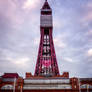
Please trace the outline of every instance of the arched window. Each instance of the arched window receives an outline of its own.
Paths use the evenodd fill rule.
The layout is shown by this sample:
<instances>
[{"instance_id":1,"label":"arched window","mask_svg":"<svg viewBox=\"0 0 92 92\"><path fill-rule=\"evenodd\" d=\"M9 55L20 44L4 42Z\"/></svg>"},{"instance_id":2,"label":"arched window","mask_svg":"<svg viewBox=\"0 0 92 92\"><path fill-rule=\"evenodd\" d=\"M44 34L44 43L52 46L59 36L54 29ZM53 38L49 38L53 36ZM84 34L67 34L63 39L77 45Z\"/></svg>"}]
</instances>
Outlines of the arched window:
<instances>
[{"instance_id":1,"label":"arched window","mask_svg":"<svg viewBox=\"0 0 92 92\"><path fill-rule=\"evenodd\" d=\"M82 86L81 84L81 88L87 88L87 84L83 84Z\"/></svg>"},{"instance_id":2,"label":"arched window","mask_svg":"<svg viewBox=\"0 0 92 92\"><path fill-rule=\"evenodd\" d=\"M92 85L87 84L83 84L82 86L81 84L81 88L92 88Z\"/></svg>"},{"instance_id":3,"label":"arched window","mask_svg":"<svg viewBox=\"0 0 92 92\"><path fill-rule=\"evenodd\" d=\"M92 88L92 85L89 85L89 88Z\"/></svg>"},{"instance_id":4,"label":"arched window","mask_svg":"<svg viewBox=\"0 0 92 92\"><path fill-rule=\"evenodd\" d=\"M4 90L5 89L11 90L12 88L13 90L13 86L9 84L5 85L0 88Z\"/></svg>"}]
</instances>

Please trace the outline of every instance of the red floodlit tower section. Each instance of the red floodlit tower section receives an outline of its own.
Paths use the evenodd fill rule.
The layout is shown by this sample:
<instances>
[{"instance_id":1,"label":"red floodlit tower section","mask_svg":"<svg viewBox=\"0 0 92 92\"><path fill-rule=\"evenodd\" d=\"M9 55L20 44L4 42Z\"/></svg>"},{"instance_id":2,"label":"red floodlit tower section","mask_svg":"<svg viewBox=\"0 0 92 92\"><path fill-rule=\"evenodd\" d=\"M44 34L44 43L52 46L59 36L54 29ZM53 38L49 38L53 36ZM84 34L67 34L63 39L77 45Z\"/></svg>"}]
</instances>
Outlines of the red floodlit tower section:
<instances>
[{"instance_id":1,"label":"red floodlit tower section","mask_svg":"<svg viewBox=\"0 0 92 92\"><path fill-rule=\"evenodd\" d=\"M52 14L52 10L49 5L47 1L48 0L46 0L41 10L40 25L40 34L41 32L40 40L40 44L38 53L37 62L35 70L35 74L33 75L38 76L48 76L46 77L51 76L57 76L59 75L59 71L57 61L54 47L53 40L52 31L53 33L53 27Z\"/></svg>"}]
</instances>

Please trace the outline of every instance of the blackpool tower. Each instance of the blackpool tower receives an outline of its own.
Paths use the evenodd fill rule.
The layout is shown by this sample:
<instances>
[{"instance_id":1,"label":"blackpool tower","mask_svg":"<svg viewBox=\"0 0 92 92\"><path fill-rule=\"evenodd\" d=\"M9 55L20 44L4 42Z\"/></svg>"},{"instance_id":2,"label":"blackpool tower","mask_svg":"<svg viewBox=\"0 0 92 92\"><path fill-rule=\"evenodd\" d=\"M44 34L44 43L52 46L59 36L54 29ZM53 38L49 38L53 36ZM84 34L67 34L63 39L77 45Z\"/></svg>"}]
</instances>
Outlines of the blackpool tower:
<instances>
[{"instance_id":1,"label":"blackpool tower","mask_svg":"<svg viewBox=\"0 0 92 92\"><path fill-rule=\"evenodd\" d=\"M59 71L56 57L54 46L52 32L53 34L53 25L52 14L52 10L49 5L47 1L48 0L45 0L45 2L42 8L41 9L40 24L40 42L38 54L36 66L35 70L35 74L33 75L38 76L43 76L48 77L53 76L57 76L59 75Z\"/></svg>"}]
</instances>

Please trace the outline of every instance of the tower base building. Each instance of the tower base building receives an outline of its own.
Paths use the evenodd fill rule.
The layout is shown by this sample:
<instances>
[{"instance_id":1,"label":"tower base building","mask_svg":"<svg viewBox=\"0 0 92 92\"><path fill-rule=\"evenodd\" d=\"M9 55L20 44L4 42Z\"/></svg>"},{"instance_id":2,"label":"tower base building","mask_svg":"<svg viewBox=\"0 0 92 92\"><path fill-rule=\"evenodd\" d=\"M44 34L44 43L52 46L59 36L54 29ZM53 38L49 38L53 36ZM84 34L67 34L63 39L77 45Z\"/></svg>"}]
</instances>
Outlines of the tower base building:
<instances>
[{"instance_id":1,"label":"tower base building","mask_svg":"<svg viewBox=\"0 0 92 92\"><path fill-rule=\"evenodd\" d=\"M66 72L65 75L61 76L51 77L40 77L39 75L39 77L31 75L31 73L26 73L26 78L24 78L24 79L17 74L15 73L5 73L4 75L0 77L0 92L92 92L92 78L79 78L73 77L75 78L69 78L69 77Z\"/></svg>"}]
</instances>

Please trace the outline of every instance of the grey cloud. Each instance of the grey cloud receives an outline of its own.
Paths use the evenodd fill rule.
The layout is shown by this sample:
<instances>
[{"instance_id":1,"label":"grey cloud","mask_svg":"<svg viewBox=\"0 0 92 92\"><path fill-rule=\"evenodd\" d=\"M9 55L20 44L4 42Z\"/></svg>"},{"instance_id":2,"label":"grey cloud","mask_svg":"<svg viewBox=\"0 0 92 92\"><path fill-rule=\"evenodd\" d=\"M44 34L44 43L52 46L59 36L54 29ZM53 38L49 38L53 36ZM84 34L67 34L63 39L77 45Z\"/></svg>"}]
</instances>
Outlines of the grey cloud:
<instances>
[{"instance_id":1,"label":"grey cloud","mask_svg":"<svg viewBox=\"0 0 92 92\"><path fill-rule=\"evenodd\" d=\"M25 72L32 72L32 74L34 73L37 56L38 52L39 42L35 43L37 39L40 39L40 11L41 5L38 5L38 8L32 10L26 11L22 9L22 6L25 1L26 0L16 1L14 0L14 2L12 2L14 6L14 12L11 10L13 18L15 18L14 21L11 17L3 16L7 13L1 9L0 10L0 20L1 18L0 25L0 68L0 72L18 72L19 74L24 76ZM49 0L53 10L54 22L54 24L56 19L56 23L53 32L54 38L59 38L59 43L63 42L66 46L62 48L55 45L56 54L60 71L60 73L64 71L68 71L70 72L70 76L90 77L92 73L90 70L92 70L91 63L91 61L92 59L87 56L86 55L87 50L92 47L92 44L88 41L92 38L90 37L85 35L89 28L83 26L80 22L81 17L83 12L79 12L83 10L83 9L80 4L82 2L77 2L77 0L74 2L73 0L68 2L68 0L64 1L61 0L59 3L59 1L55 0L56 1ZM26 64L25 70L23 66L19 67L18 64L14 65L14 61L24 59L22 58L26 58L26 57L29 59ZM68 58L67 57L73 60L73 63L71 62L66 61L64 58ZM85 72L84 74L84 70L88 70L88 72ZM85 0L83 4L86 4L86 0ZM6 8L5 5L3 5L1 6ZM42 2L39 4L43 4L43 0ZM7 4L7 6L9 5L9 1ZM75 6L76 3L79 6ZM16 23L16 18L18 19ZM21 62L24 63L21 60L19 63ZM10 6L8 7L10 8L12 7ZM72 7L69 6L72 5ZM90 27L90 25L87 26ZM11 58L11 60L8 59ZM89 64L90 61L90 66ZM8 66L11 65L13 66ZM15 28L14 26L15 24Z\"/></svg>"}]
</instances>

